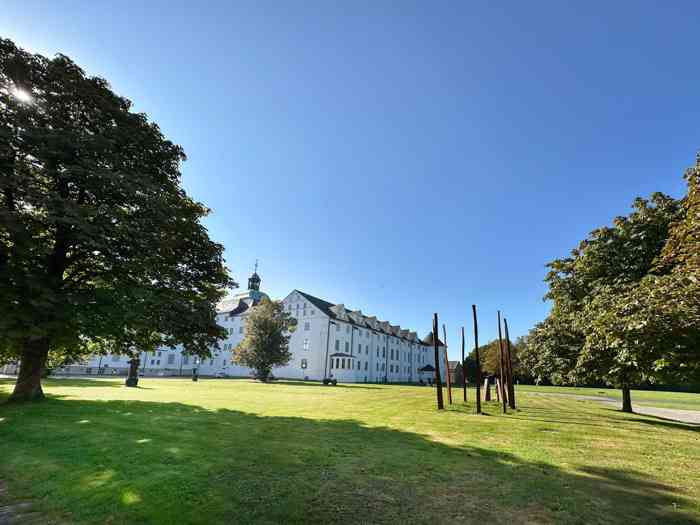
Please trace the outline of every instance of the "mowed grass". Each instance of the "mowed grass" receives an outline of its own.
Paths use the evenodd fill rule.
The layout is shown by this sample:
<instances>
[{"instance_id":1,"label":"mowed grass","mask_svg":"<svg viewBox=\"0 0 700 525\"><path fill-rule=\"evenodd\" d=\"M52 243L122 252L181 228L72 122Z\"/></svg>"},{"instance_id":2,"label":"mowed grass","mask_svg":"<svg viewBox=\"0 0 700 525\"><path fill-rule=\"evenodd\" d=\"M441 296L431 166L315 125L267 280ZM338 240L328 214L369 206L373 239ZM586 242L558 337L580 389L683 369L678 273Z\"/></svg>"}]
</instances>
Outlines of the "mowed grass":
<instances>
[{"instance_id":1,"label":"mowed grass","mask_svg":"<svg viewBox=\"0 0 700 525\"><path fill-rule=\"evenodd\" d=\"M700 428L640 415L627 415L599 403L538 394L521 387L518 411L503 416L497 403L486 404L486 416L473 415L473 405L461 403L461 391L455 391L455 405L443 412L435 411L434 388L410 386L350 385L326 387L311 383L281 382L262 384L246 380L143 379L138 389L123 388L121 380L47 380L48 401L24 406L0 405L0 474L14 499L30 498L45 520L56 519L63 523L160 524L271 523L700 523ZM0 398L10 393L11 381L0 381Z\"/></svg>"},{"instance_id":2,"label":"mowed grass","mask_svg":"<svg viewBox=\"0 0 700 525\"><path fill-rule=\"evenodd\" d=\"M637 390L633 390L631 394L633 405L648 406L686 410L696 410L700 411L700 394L692 393ZM563 393L579 395L605 397L615 401L621 402L622 396L621 390L617 389L594 387L569 387L537 386L523 385L519 388L525 392L534 392L545 393L549 392L559 394Z\"/></svg>"}]
</instances>

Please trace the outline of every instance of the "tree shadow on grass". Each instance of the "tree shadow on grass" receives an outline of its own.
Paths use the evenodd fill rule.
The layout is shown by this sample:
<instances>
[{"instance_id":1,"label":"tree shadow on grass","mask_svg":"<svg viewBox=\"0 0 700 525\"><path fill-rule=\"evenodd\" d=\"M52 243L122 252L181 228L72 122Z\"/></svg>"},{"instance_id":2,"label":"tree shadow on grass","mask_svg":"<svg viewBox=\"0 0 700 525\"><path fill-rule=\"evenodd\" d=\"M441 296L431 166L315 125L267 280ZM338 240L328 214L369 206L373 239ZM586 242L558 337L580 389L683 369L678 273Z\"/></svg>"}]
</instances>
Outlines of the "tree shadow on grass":
<instances>
[{"instance_id":1,"label":"tree shadow on grass","mask_svg":"<svg viewBox=\"0 0 700 525\"><path fill-rule=\"evenodd\" d=\"M620 427L632 429L639 432L638 423L651 426L694 432L700 432L700 425L682 422L649 415L636 414L628 415L618 409L601 407L594 411L570 411L537 407L528 407L523 409L519 409L517 413L510 413L509 417L526 421L538 421L546 423L567 424L578 426L609 428L611 424Z\"/></svg>"},{"instance_id":2,"label":"tree shadow on grass","mask_svg":"<svg viewBox=\"0 0 700 525\"><path fill-rule=\"evenodd\" d=\"M49 516L63 511L70 522L171 524L176 523L428 523L437 520L442 523L532 522L543 523L700 523L689 510L698 504L671 486L661 484L636 471L588 467L572 473L546 463L474 446L452 446L430 440L428 436L381 427L368 427L355 420L316 420L297 417L268 417L225 409L215 410L179 403L67 400L54 396L43 404L0 407L0 476L9 482L11 492L29 496Z\"/></svg>"}]
</instances>

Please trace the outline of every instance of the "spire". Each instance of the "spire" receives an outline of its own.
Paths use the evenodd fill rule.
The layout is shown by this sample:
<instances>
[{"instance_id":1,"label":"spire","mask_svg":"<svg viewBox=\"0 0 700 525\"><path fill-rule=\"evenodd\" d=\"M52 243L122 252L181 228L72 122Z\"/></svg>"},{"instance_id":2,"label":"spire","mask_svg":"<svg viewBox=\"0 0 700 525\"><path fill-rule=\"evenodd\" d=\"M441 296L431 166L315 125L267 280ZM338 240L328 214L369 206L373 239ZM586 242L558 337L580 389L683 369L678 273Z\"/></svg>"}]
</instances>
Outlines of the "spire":
<instances>
[{"instance_id":1,"label":"spire","mask_svg":"<svg viewBox=\"0 0 700 525\"><path fill-rule=\"evenodd\" d=\"M257 258L255 262L254 272L248 280L248 290L260 291L261 277L257 274L258 264Z\"/></svg>"}]
</instances>

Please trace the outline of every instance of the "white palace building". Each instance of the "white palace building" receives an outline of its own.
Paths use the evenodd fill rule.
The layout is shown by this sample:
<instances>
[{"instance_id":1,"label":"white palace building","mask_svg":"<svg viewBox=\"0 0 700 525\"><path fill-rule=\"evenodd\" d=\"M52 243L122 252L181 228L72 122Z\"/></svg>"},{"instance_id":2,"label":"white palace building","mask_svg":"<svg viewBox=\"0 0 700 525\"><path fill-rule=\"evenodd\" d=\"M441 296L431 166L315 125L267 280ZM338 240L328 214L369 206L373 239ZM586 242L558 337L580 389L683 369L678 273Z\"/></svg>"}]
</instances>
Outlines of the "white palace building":
<instances>
[{"instance_id":1,"label":"white palace building","mask_svg":"<svg viewBox=\"0 0 700 525\"><path fill-rule=\"evenodd\" d=\"M406 383L432 380L434 376L434 350L432 333L422 340L412 331L346 307L342 304L334 304L298 290L294 290L282 300L285 309L298 320L297 326L290 339L291 360L286 366L273 369L273 375L278 378L322 381L325 377L341 382L397 382ZM267 295L260 291L261 280L256 271L248 280L248 290L221 302L217 308L217 320L227 331L228 337L219 343L220 349L212 349L211 358L199 359L185 353L182 347L164 348L141 355L140 374L150 376L188 376L196 367L201 376L224 377L251 377L251 369L232 363L232 351L244 337L247 315ZM114 354L92 356L84 363L53 371L57 374L127 375L129 357ZM440 341L440 376L444 378L444 347Z\"/></svg>"}]
</instances>

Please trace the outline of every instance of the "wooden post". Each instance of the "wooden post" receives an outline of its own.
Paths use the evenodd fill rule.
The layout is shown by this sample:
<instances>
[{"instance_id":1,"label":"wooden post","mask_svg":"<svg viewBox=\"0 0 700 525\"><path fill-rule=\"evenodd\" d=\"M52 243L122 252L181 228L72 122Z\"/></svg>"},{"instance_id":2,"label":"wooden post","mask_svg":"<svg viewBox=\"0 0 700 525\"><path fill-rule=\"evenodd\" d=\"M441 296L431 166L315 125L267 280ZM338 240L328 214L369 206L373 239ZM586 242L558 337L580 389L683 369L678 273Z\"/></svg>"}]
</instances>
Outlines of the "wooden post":
<instances>
[{"instance_id":1,"label":"wooden post","mask_svg":"<svg viewBox=\"0 0 700 525\"><path fill-rule=\"evenodd\" d=\"M437 397L437 407L440 411L444 408L441 379L440 375L439 364L440 357L439 354L439 340L437 335L438 331L438 314L434 312L433 325L434 352L435 364L435 377Z\"/></svg>"},{"instance_id":2,"label":"wooden post","mask_svg":"<svg viewBox=\"0 0 700 525\"><path fill-rule=\"evenodd\" d=\"M515 401L515 392L513 380L512 361L512 350L510 341L509 334L507 319L505 318L503 319L504 325L506 342L507 354L508 387L508 395L509 405L511 409L515 410L516 406Z\"/></svg>"},{"instance_id":3,"label":"wooden post","mask_svg":"<svg viewBox=\"0 0 700 525\"><path fill-rule=\"evenodd\" d=\"M475 348L476 372L476 408L477 414L482 414L481 405L481 372L478 341L478 333L477 310L476 305L472 305L474 334Z\"/></svg>"},{"instance_id":4,"label":"wooden post","mask_svg":"<svg viewBox=\"0 0 700 525\"><path fill-rule=\"evenodd\" d=\"M447 350L447 345L446 328L444 323L443 326L443 337L444 341L443 342L445 346L444 354L446 367L446 382L448 393L448 398L449 404L452 404L451 380L449 366L449 362Z\"/></svg>"},{"instance_id":5,"label":"wooden post","mask_svg":"<svg viewBox=\"0 0 700 525\"><path fill-rule=\"evenodd\" d=\"M498 326L499 348L499 359L500 391L502 404L503 408L503 413L505 414L507 410L506 407L506 395L504 385L504 352L502 336L501 319L500 309L498 312Z\"/></svg>"},{"instance_id":6,"label":"wooden post","mask_svg":"<svg viewBox=\"0 0 700 525\"><path fill-rule=\"evenodd\" d=\"M485 378L483 387L484 393L484 401L491 401L491 395L490 382L489 377Z\"/></svg>"},{"instance_id":7,"label":"wooden post","mask_svg":"<svg viewBox=\"0 0 700 525\"><path fill-rule=\"evenodd\" d=\"M464 327L461 327L461 362L463 386L463 400L466 404L467 400L467 386L465 360L465 336Z\"/></svg>"}]
</instances>

